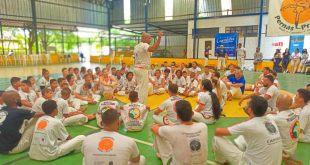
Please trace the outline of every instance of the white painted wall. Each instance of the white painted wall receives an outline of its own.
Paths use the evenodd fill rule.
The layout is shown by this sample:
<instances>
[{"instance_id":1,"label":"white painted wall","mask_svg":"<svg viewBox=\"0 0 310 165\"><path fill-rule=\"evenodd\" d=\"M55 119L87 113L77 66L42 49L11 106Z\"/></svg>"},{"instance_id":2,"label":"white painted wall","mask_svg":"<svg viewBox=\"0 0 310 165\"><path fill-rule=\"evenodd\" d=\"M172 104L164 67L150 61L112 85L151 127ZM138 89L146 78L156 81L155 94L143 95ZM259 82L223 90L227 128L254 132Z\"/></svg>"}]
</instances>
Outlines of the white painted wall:
<instances>
[{"instance_id":1,"label":"white painted wall","mask_svg":"<svg viewBox=\"0 0 310 165\"><path fill-rule=\"evenodd\" d=\"M197 20L197 28L219 28L219 33L225 33L225 27L232 26L240 26L259 25L259 14L254 16L244 16L232 17L216 18L212 18L201 20ZM271 59L275 50L279 48L284 52L284 49L289 47L289 36L270 37L266 36L266 27L268 19L268 15L264 15L263 18L262 34L261 43L261 50L264 56L264 59ZM253 55L257 46L258 41L258 37L245 37L247 38L240 37L238 42L244 43L245 38L245 47L247 51L247 59L253 59ZM187 57L192 59L193 55L193 40L192 38L193 20L188 21L188 26L187 49ZM199 47L198 54L199 58L204 58L205 41L209 40L212 41L212 50L211 50L213 56L215 46L214 38L199 38ZM304 44L304 48L310 49L310 35L305 36ZM279 47L272 44L282 42L283 46ZM215 58L214 56L209 57L211 58Z\"/></svg>"}]
</instances>

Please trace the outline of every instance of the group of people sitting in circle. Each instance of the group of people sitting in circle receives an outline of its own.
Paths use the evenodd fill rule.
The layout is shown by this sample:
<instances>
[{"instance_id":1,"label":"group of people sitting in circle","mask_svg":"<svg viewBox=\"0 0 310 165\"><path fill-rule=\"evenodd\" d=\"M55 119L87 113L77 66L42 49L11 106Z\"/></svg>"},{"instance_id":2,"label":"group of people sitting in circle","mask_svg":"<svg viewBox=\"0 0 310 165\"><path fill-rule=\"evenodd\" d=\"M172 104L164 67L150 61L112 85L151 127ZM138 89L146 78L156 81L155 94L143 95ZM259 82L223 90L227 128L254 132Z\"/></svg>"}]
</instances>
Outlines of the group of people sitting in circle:
<instances>
[{"instance_id":1,"label":"group of people sitting in circle","mask_svg":"<svg viewBox=\"0 0 310 165\"><path fill-rule=\"evenodd\" d=\"M232 99L240 99L240 105L248 99L244 111L250 117L246 121L224 128L216 128L212 148L217 163L246 164L258 164L279 165L283 161L287 163L294 162L298 142L310 143L310 84L307 85L307 89L299 89L294 98L287 94L279 94L280 83L276 80L277 74L267 67L263 69L263 73L252 86L247 86L242 70L236 66L230 65L228 70L222 76L215 68L204 66L204 71L194 62L188 65L163 62L161 66L152 65L149 74L149 95L160 95L167 92L169 96L158 108L151 112L149 107L139 102L135 77L129 65L123 64L119 70L108 65L103 69L96 67L94 74L92 69L80 68L63 68L61 77L57 79L51 78L48 70L43 69L41 78L37 81L30 75L25 81L18 77L11 77L11 85L4 92L0 92L0 154L13 154L22 152L30 148L28 153L31 159L43 161L53 160L77 150L83 151L83 164L145 164L145 158L141 154L134 140L118 133L121 122L128 131L142 131L148 114L152 112L154 124L151 129L154 135L154 143L153 147L157 157L161 159L164 164L206 164L208 156L208 140L212 140L208 135L208 124L215 124L220 119L225 104ZM65 126L82 125L91 120L95 120L102 131L87 136L81 135L74 137L70 136ZM97 112L89 114L82 105L93 104L99 103ZM127 96L131 102L122 106L115 99L116 95ZM197 105L193 110L190 102L186 101L186 97L197 97ZM238 136L233 143L225 136ZM244 90L252 91L251 95L244 95ZM102 95L105 100L100 102Z\"/></svg>"}]
</instances>

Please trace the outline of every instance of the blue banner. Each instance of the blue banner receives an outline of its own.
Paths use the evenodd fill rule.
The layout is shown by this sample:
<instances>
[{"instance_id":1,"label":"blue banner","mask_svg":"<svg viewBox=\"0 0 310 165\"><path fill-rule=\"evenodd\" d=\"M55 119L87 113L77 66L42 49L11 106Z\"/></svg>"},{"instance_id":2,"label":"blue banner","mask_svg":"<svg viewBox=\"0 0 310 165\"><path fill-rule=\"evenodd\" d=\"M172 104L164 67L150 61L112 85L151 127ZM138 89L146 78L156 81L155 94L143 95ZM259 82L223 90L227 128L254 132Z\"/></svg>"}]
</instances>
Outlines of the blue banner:
<instances>
[{"instance_id":1,"label":"blue banner","mask_svg":"<svg viewBox=\"0 0 310 165\"><path fill-rule=\"evenodd\" d=\"M296 48L298 48L300 53L301 53L302 50L304 45L304 35L300 35L298 36L290 36L290 42L289 47L290 53L293 53Z\"/></svg>"},{"instance_id":2,"label":"blue banner","mask_svg":"<svg viewBox=\"0 0 310 165\"><path fill-rule=\"evenodd\" d=\"M219 45L223 45L229 57L236 57L236 52L235 50L237 46L238 42L238 33L217 33L215 37L215 51L221 46Z\"/></svg>"}]
</instances>

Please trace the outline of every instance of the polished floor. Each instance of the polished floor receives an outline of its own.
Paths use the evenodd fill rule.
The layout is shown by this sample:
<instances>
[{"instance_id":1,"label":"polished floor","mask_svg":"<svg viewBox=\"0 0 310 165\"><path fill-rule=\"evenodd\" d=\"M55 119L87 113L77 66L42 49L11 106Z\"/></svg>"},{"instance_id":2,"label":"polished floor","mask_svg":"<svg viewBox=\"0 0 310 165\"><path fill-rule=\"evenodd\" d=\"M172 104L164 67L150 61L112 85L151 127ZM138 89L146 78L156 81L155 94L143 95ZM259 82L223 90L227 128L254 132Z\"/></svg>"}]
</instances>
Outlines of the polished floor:
<instances>
[{"instance_id":1,"label":"polished floor","mask_svg":"<svg viewBox=\"0 0 310 165\"><path fill-rule=\"evenodd\" d=\"M102 65L86 63L76 63L74 64L41 66L19 67L21 68L14 67L0 68L0 90L4 90L9 84L9 78L13 76L18 76L24 78L27 76L32 75L39 77L42 69L43 68L50 70L51 76L57 78L60 76L61 68L66 67L76 67L85 66L88 68L94 68ZM150 130L152 123L152 111L148 117L143 131L139 132L127 132L122 125L118 132L124 135L133 138L137 143L141 154L146 157L148 165L160 165L161 161L157 159L153 150L152 149L153 136ZM34 165L38 164L82 164L82 154L79 152L75 152L54 161L46 162L42 162L31 160L27 154L27 151L22 153L13 155L0 155L0 164ZM227 116L226 118L222 118L214 125L208 125L208 140L209 148L208 156L209 164L214 164L214 157L211 148L212 136L213 138L215 128L220 127L225 127L244 120L244 114L240 114L241 108L234 105L235 101L233 101L225 107L224 112ZM281 85L281 89L294 93L295 93L298 88L303 88L306 84L310 83L310 76L297 74L296 75L286 74L279 74L278 79ZM99 131L95 121L92 121L83 126L67 127L69 132L72 136L81 135L79 134L87 135ZM304 163L304 165L310 165L310 144L305 144L299 143L296 158ZM149 96L149 104L153 110L160 104L160 102L168 97L166 94L162 96ZM260 73L250 72L245 72L247 83L253 83L257 78ZM97 108L97 105L89 105L87 112L95 112ZM121 105L129 101L126 98L122 97L117 97L117 99ZM188 98L187 100L194 104L193 98Z\"/></svg>"}]
</instances>

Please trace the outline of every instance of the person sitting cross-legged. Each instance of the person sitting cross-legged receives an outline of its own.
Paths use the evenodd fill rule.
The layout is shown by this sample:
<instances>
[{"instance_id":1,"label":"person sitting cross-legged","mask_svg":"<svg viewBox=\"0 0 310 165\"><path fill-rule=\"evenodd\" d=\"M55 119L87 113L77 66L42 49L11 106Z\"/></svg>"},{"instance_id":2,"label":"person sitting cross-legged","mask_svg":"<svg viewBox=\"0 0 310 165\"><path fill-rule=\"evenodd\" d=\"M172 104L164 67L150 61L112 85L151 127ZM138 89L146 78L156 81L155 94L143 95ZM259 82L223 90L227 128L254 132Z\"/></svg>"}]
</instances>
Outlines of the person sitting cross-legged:
<instances>
[{"instance_id":1,"label":"person sitting cross-legged","mask_svg":"<svg viewBox=\"0 0 310 165\"><path fill-rule=\"evenodd\" d=\"M82 143L86 137L83 135L79 135L74 138L70 136L65 127L61 121L55 117L58 113L56 101L52 100L46 100L42 105L42 109L45 115L39 118L35 126L34 135L33 133L33 138L28 155L29 154L30 158L36 160L47 161L54 160L60 157L68 154L73 151L80 151Z\"/></svg>"},{"instance_id":2,"label":"person sitting cross-legged","mask_svg":"<svg viewBox=\"0 0 310 165\"><path fill-rule=\"evenodd\" d=\"M175 109L175 102L182 99L182 98L178 96L178 86L175 84L170 84L168 88L168 93L170 97L161 104L154 113L153 118L154 122L161 125L167 125L171 123L177 124L181 122L177 119L177 115ZM166 115L163 115L163 111L167 111Z\"/></svg>"},{"instance_id":3,"label":"person sitting cross-legged","mask_svg":"<svg viewBox=\"0 0 310 165\"><path fill-rule=\"evenodd\" d=\"M249 115L249 119L243 122L234 125L227 128L216 128L215 135L213 142L213 150L215 157L216 162L223 163L228 162L231 164L243 164L280 165L282 161L282 143L281 138L278 127L274 121L264 115L267 110L268 105L267 101L263 97L254 95L250 99L244 111ZM224 136L234 136L237 135L242 135L244 139L247 144L245 152L241 150L228 139Z\"/></svg>"},{"instance_id":4,"label":"person sitting cross-legged","mask_svg":"<svg viewBox=\"0 0 310 165\"><path fill-rule=\"evenodd\" d=\"M151 109L149 107L145 105L138 102L139 101L138 94L136 91L131 91L129 94L129 99L131 103L125 105L121 107L120 106L121 112L121 116L124 123L125 127L128 131L140 131L143 129L146 119L148 115L148 111Z\"/></svg>"},{"instance_id":5,"label":"person sitting cross-legged","mask_svg":"<svg viewBox=\"0 0 310 165\"><path fill-rule=\"evenodd\" d=\"M197 123L192 121L192 117L193 113L191 106L189 102L184 100L178 100L175 104L177 116L181 120L181 124L173 125L161 126L157 124L152 126L152 131L155 135L154 145L153 147L156 152L158 157L160 157L164 165L169 164L182 165L189 164L206 165L208 156L207 154L208 146L208 131L207 126L203 123Z\"/></svg>"},{"instance_id":6,"label":"person sitting cross-legged","mask_svg":"<svg viewBox=\"0 0 310 165\"><path fill-rule=\"evenodd\" d=\"M86 137L82 147L82 152L84 156L83 160L83 164L87 165L102 164L107 165L105 164L114 165L145 165L145 157L139 154L139 150L135 141L130 138L125 136L118 133L118 130L120 126L119 114L117 110L113 109L109 109L101 114L101 123L103 130L97 133L92 134Z\"/></svg>"},{"instance_id":7,"label":"person sitting cross-legged","mask_svg":"<svg viewBox=\"0 0 310 165\"><path fill-rule=\"evenodd\" d=\"M13 91L7 91L2 94L2 98L5 106L0 109L0 153L5 154L14 154L22 152L29 148L31 143L35 123L38 117L42 116L44 114L41 112L35 112L23 109L18 108L18 106L21 106L21 98L17 92Z\"/></svg>"}]
</instances>

